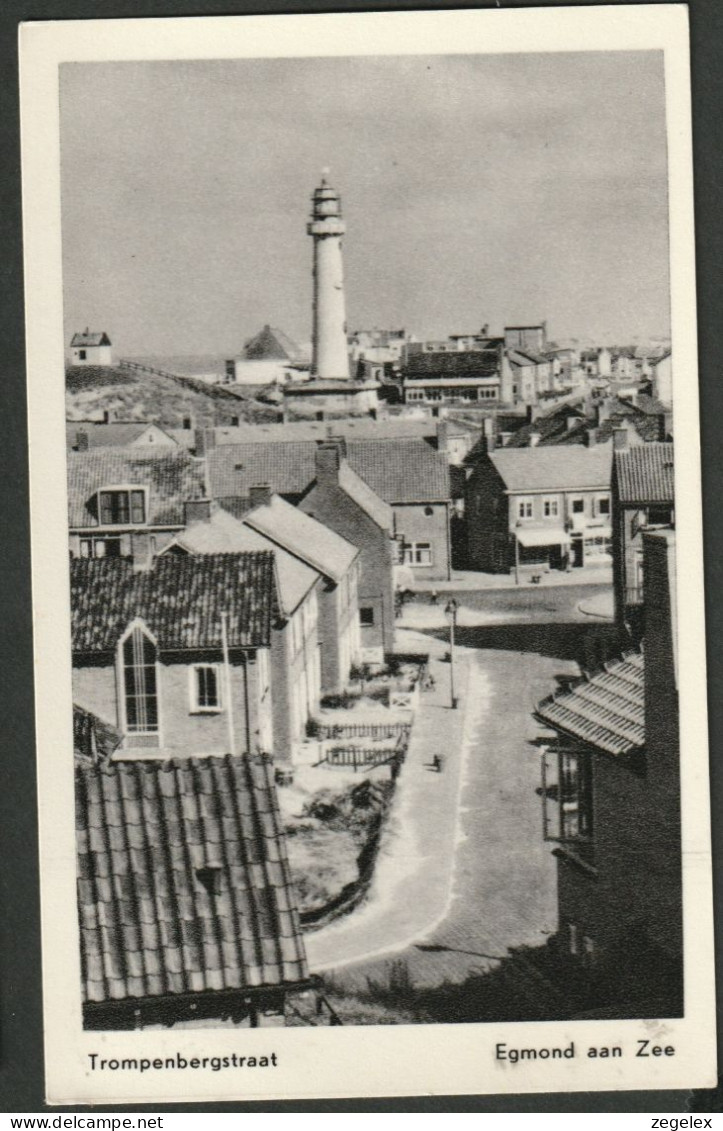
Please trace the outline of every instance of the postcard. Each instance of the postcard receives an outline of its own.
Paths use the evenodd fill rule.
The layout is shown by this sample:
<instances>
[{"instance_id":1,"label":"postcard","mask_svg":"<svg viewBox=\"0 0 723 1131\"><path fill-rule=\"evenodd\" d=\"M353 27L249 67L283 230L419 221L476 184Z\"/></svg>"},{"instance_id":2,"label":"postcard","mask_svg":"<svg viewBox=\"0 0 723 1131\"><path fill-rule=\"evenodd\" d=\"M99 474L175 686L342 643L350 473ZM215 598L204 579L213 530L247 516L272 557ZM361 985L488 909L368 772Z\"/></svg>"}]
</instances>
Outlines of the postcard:
<instances>
[{"instance_id":1,"label":"postcard","mask_svg":"<svg viewBox=\"0 0 723 1131\"><path fill-rule=\"evenodd\" d=\"M28 23L21 28L22 135L47 1099L52 1105L711 1087L716 1078L688 28L682 4Z\"/></svg>"}]
</instances>

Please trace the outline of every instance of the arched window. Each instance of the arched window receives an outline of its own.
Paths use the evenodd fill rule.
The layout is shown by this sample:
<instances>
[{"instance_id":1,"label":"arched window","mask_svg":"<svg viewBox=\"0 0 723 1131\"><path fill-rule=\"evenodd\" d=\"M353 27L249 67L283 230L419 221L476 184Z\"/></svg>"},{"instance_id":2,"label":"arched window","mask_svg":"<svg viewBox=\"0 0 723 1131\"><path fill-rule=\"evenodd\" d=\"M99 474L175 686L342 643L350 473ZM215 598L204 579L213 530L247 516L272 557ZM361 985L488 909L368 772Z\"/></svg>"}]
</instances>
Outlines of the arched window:
<instances>
[{"instance_id":1,"label":"arched window","mask_svg":"<svg viewBox=\"0 0 723 1131\"><path fill-rule=\"evenodd\" d=\"M121 643L120 659L126 732L130 734L156 734L159 729L158 695L156 662L157 658L157 646L143 626L135 624Z\"/></svg>"}]
</instances>

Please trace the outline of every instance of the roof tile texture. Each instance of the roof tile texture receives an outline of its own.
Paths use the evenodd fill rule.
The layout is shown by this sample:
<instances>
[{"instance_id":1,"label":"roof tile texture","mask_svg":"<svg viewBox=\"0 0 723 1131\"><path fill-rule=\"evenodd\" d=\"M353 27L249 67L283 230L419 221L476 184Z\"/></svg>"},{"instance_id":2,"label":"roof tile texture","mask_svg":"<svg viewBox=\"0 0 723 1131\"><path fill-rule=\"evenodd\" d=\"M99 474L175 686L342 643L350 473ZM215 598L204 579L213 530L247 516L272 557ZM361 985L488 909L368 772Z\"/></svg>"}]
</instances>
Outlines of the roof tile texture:
<instances>
[{"instance_id":1,"label":"roof tile texture","mask_svg":"<svg viewBox=\"0 0 723 1131\"><path fill-rule=\"evenodd\" d=\"M290 880L270 764L265 758L226 757L77 766L76 771L76 825L83 995L87 1002L102 1002L198 991L281 985L306 978L306 962Z\"/></svg>"},{"instance_id":2,"label":"roof tile texture","mask_svg":"<svg viewBox=\"0 0 723 1131\"><path fill-rule=\"evenodd\" d=\"M653 502L672 503L674 499L674 448L672 443L648 443L615 453L615 473L619 498L622 502L636 503Z\"/></svg>"},{"instance_id":3,"label":"roof tile texture","mask_svg":"<svg viewBox=\"0 0 723 1131\"><path fill-rule=\"evenodd\" d=\"M645 741L644 662L642 654L632 653L623 658L607 663L603 670L587 677L573 688L549 697L538 705L537 714L547 724L610 754L621 755L642 747Z\"/></svg>"},{"instance_id":4,"label":"roof tile texture","mask_svg":"<svg viewBox=\"0 0 723 1131\"><path fill-rule=\"evenodd\" d=\"M194 459L186 451L170 451L160 455L113 448L100 448L87 452L67 452L69 524L71 528L92 528L100 525L96 509L97 492L104 488L133 485L148 487L148 525L184 526L184 501L204 497L204 479L202 462Z\"/></svg>"}]
</instances>

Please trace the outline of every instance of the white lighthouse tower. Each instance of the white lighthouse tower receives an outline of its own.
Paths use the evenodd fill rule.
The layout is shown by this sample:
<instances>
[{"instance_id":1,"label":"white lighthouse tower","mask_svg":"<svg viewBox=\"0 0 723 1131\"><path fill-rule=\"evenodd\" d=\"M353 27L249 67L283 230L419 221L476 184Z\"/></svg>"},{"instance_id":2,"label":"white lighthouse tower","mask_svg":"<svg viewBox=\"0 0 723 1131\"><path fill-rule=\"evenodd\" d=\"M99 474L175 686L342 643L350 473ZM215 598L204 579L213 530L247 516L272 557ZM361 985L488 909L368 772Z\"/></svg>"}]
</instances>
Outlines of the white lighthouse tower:
<instances>
[{"instance_id":1,"label":"white lighthouse tower","mask_svg":"<svg viewBox=\"0 0 723 1131\"><path fill-rule=\"evenodd\" d=\"M348 380L350 376L346 324L342 252L342 238L346 230L341 211L341 201L338 193L327 181L329 170L324 168L320 185L315 189L312 199L312 214L306 230L314 240L313 263L313 332L312 379L325 380Z\"/></svg>"}]
</instances>

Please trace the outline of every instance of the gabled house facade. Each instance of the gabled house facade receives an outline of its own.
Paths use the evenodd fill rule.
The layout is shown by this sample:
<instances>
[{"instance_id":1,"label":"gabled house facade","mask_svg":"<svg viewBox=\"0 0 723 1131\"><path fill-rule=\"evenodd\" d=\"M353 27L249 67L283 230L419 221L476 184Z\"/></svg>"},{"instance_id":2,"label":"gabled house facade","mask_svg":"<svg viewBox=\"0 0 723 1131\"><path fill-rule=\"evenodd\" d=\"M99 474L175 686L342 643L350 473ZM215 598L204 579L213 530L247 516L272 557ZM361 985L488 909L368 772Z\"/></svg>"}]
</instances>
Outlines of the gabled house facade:
<instances>
[{"instance_id":1,"label":"gabled house facade","mask_svg":"<svg viewBox=\"0 0 723 1131\"><path fill-rule=\"evenodd\" d=\"M616 1005L615 1016L652 1017L679 1016L682 1012L682 919L679 746L676 610L675 533L667 529L645 533L646 606L644 651L632 651L538 704L537 716L547 729L542 752L545 837L556 845L559 923L556 942L567 986L582 995L593 987L596 1005Z\"/></svg>"},{"instance_id":2,"label":"gabled house facade","mask_svg":"<svg viewBox=\"0 0 723 1131\"><path fill-rule=\"evenodd\" d=\"M70 341L70 365L75 366L112 366L112 343L106 331L92 332L87 327L83 332L75 333Z\"/></svg>"},{"instance_id":3,"label":"gabled house facade","mask_svg":"<svg viewBox=\"0 0 723 1131\"><path fill-rule=\"evenodd\" d=\"M559 570L611 565L611 506L610 483L612 453L610 447L574 447L500 449L481 455L474 465L467 481L465 509L469 568L491 572L530 569L536 573L543 569Z\"/></svg>"},{"instance_id":4,"label":"gabled house facade","mask_svg":"<svg viewBox=\"0 0 723 1131\"><path fill-rule=\"evenodd\" d=\"M652 442L615 451L612 479L612 517L614 536L613 578L616 621L621 628L627 628L634 640L639 640L643 630L644 576L643 536L646 530L674 523L674 448L672 442Z\"/></svg>"},{"instance_id":5,"label":"gabled house facade","mask_svg":"<svg viewBox=\"0 0 723 1131\"><path fill-rule=\"evenodd\" d=\"M66 421L66 439L68 450L82 452L99 447L130 448L151 451L158 449L178 449L178 442L170 433L154 423L144 422L124 422Z\"/></svg>"},{"instance_id":6,"label":"gabled house facade","mask_svg":"<svg viewBox=\"0 0 723 1131\"><path fill-rule=\"evenodd\" d=\"M71 601L74 704L112 726L121 737L118 753L130 757L139 752L169 758L254 751L275 752L271 673L274 623L279 617L273 555L267 553L206 555L201 557L168 555L139 563L127 558L71 561ZM276 696L277 711L283 711L280 696Z\"/></svg>"}]
</instances>

